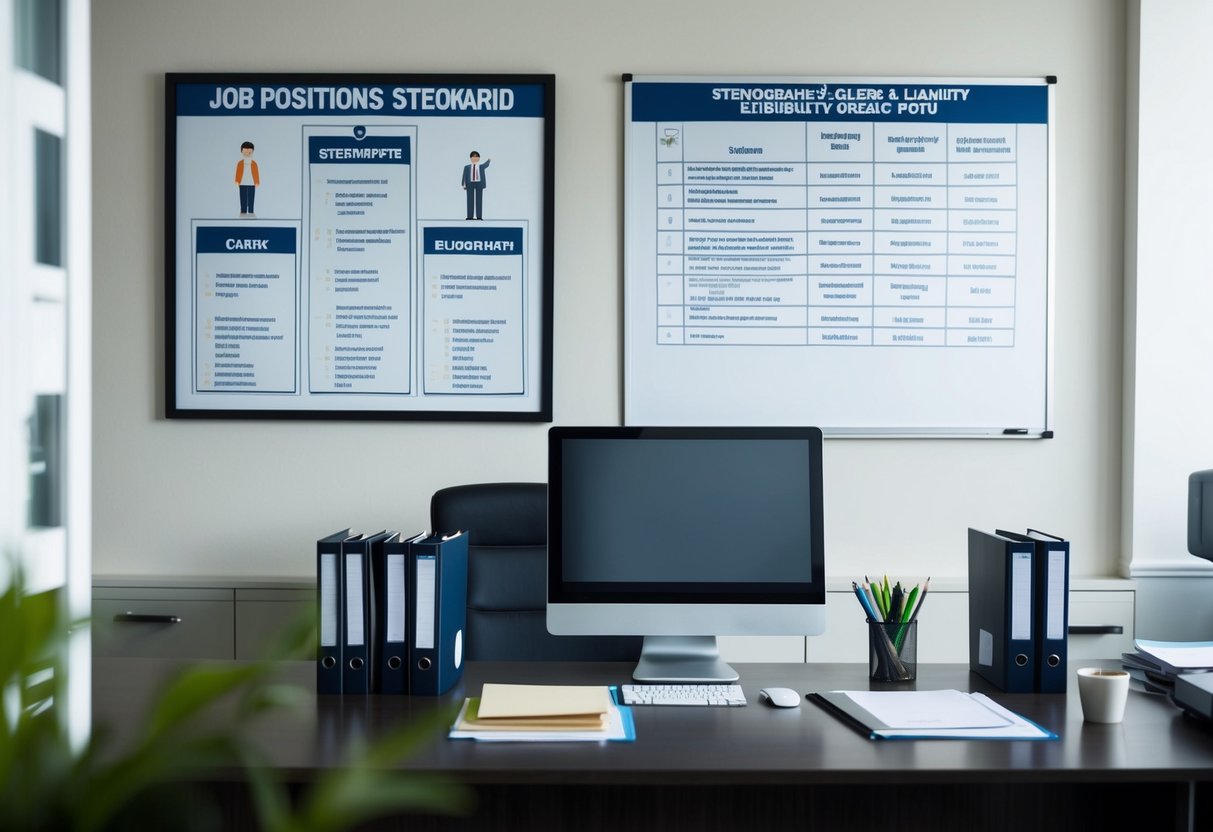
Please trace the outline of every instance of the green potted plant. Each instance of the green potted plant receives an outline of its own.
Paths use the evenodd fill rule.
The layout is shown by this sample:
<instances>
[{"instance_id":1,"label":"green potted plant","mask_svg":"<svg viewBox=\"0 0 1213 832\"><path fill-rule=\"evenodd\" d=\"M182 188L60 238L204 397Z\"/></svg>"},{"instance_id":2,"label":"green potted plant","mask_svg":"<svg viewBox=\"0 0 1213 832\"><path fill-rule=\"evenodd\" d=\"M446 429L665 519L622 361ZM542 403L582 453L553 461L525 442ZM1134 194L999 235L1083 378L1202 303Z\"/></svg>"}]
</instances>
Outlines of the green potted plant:
<instances>
[{"instance_id":1,"label":"green potted plant","mask_svg":"<svg viewBox=\"0 0 1213 832\"><path fill-rule=\"evenodd\" d=\"M448 726L450 713L412 722L353 751L345 765L328 769L300 793L293 793L245 736L247 726L270 710L289 707L305 692L274 682L276 661L195 664L165 682L141 724L123 732L129 738L119 743L105 725L94 725L85 743L71 743L55 702L64 702L63 661L69 630L57 592L27 594L18 570L0 600L0 830L95 832L123 829L208 830L222 826L218 807L207 789L191 784L191 774L212 767L237 768L245 774L255 827L272 832L317 832L346 829L382 815L401 812L460 813L470 808L472 795L466 788L445 779L398 771L393 766ZM284 638L278 657L299 656L315 638L315 622L302 622Z\"/></svg>"}]
</instances>

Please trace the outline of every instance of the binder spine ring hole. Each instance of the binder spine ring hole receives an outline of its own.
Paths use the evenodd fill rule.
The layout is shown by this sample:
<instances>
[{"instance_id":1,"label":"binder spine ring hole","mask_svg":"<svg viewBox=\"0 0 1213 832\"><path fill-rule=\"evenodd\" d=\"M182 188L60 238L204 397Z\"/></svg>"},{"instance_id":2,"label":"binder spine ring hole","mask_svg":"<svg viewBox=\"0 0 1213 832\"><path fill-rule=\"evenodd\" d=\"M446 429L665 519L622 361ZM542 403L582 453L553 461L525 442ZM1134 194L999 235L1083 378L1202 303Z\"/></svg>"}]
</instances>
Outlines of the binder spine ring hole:
<instances>
[{"instance_id":1,"label":"binder spine ring hole","mask_svg":"<svg viewBox=\"0 0 1213 832\"><path fill-rule=\"evenodd\" d=\"M427 671L431 668L432 664L431 660L427 657L422 657L417 663L418 668L423 671Z\"/></svg>"},{"instance_id":2,"label":"binder spine ring hole","mask_svg":"<svg viewBox=\"0 0 1213 832\"><path fill-rule=\"evenodd\" d=\"M1022 667L1028 665L1028 658L1026 654L1021 653L1016 655L1014 660L1017 666Z\"/></svg>"},{"instance_id":3,"label":"binder spine ring hole","mask_svg":"<svg viewBox=\"0 0 1213 832\"><path fill-rule=\"evenodd\" d=\"M1057 654L1053 654L1047 657L1046 661L1049 667L1054 668L1060 666L1060 658Z\"/></svg>"},{"instance_id":4,"label":"binder spine ring hole","mask_svg":"<svg viewBox=\"0 0 1213 832\"><path fill-rule=\"evenodd\" d=\"M321 662L322 666L327 669L331 669L336 667L337 662L334 656L324 656Z\"/></svg>"},{"instance_id":5,"label":"binder spine ring hole","mask_svg":"<svg viewBox=\"0 0 1213 832\"><path fill-rule=\"evenodd\" d=\"M363 666L364 662L361 658L355 657L350 660L349 665L351 669L356 670L361 670Z\"/></svg>"},{"instance_id":6,"label":"binder spine ring hole","mask_svg":"<svg viewBox=\"0 0 1213 832\"><path fill-rule=\"evenodd\" d=\"M396 656L391 656L388 660L387 664L390 669L395 670L400 669L402 665L402 661L400 657Z\"/></svg>"}]
</instances>

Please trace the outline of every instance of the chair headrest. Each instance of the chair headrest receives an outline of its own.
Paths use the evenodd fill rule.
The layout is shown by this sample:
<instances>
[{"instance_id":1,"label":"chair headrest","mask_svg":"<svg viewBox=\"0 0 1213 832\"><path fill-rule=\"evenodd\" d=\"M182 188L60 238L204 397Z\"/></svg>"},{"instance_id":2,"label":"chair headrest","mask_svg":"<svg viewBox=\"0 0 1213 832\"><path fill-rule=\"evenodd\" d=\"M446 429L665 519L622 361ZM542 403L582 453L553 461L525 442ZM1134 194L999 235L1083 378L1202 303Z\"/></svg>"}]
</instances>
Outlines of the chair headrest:
<instances>
[{"instance_id":1,"label":"chair headrest","mask_svg":"<svg viewBox=\"0 0 1213 832\"><path fill-rule=\"evenodd\" d=\"M449 487L436 491L432 498L430 510L432 529L446 531L463 530L469 532L469 544L473 546L545 546L547 537L547 486L543 483L484 483Z\"/></svg>"}]
</instances>

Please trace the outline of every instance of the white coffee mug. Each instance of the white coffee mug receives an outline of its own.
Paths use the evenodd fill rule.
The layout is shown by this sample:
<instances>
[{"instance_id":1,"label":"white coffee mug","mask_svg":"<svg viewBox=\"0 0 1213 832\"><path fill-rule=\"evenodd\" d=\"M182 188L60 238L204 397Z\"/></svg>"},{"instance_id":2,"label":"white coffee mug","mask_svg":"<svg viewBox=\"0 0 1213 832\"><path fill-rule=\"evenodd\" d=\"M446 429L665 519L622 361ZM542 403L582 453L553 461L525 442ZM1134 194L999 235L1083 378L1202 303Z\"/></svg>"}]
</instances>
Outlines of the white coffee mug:
<instances>
[{"instance_id":1,"label":"white coffee mug","mask_svg":"<svg viewBox=\"0 0 1213 832\"><path fill-rule=\"evenodd\" d=\"M1118 723L1122 721L1129 688L1129 674L1123 670L1095 667L1085 667L1077 671L1081 707L1085 721L1097 723Z\"/></svg>"}]
</instances>

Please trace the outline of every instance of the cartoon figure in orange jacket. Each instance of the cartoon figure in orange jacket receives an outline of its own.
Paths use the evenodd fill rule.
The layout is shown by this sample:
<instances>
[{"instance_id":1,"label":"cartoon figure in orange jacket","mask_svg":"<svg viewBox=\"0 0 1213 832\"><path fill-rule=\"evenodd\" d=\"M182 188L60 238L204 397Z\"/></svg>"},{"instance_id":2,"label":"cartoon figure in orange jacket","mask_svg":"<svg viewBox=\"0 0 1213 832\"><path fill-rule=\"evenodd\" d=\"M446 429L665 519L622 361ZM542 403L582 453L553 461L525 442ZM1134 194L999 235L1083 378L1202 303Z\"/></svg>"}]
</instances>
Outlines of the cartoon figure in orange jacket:
<instances>
[{"instance_id":1,"label":"cartoon figure in orange jacket","mask_svg":"<svg viewBox=\"0 0 1213 832\"><path fill-rule=\"evenodd\" d=\"M259 169L256 161L252 159L254 144L248 140L241 144L241 154L243 158L237 163L235 174L235 182L239 189L240 207L240 217L254 217L254 202L257 188L260 184Z\"/></svg>"}]
</instances>

